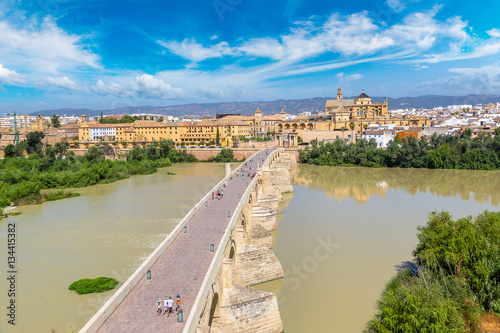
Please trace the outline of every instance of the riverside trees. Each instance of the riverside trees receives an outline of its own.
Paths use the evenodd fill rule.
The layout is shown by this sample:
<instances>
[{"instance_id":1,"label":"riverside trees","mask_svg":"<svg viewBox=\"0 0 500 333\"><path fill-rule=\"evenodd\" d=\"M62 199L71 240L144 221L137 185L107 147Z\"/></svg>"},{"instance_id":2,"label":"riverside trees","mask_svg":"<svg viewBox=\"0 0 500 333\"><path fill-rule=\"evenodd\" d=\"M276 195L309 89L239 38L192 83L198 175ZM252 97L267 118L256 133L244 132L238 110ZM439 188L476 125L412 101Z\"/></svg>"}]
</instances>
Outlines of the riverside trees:
<instances>
[{"instance_id":1,"label":"riverside trees","mask_svg":"<svg viewBox=\"0 0 500 333\"><path fill-rule=\"evenodd\" d=\"M43 149L39 146L39 142L35 139L31 145L37 148L27 157L22 157L28 140L24 140L17 145L10 145L5 148L5 158L0 160L0 209L12 203L17 204L41 202L40 190L45 189L83 187L100 183L107 183L126 178L135 174L149 174L155 172L158 167L169 166L173 163L189 161L196 161L195 157L185 152L174 149L173 143L166 140L151 144L146 148L136 147L128 153L126 162L121 160L116 161L106 160L103 150L95 146L91 146L84 156L76 156L73 151L68 151L68 146L64 143L57 144L53 147L48 146ZM41 140L39 134L32 137Z\"/></svg>"},{"instance_id":2,"label":"riverside trees","mask_svg":"<svg viewBox=\"0 0 500 333\"><path fill-rule=\"evenodd\" d=\"M440 135L433 135L429 140L423 137L418 140L412 137L391 141L385 150L378 148L374 139L369 141L362 139L354 143L349 143L340 139L328 143L312 141L311 146L299 152L300 162L319 165L357 165L371 167L383 166L390 167L415 168L453 169L495 170L500 168L500 128L496 128L494 138L488 133L481 132L476 138L471 138L471 129L466 129L460 136Z\"/></svg>"},{"instance_id":3,"label":"riverside trees","mask_svg":"<svg viewBox=\"0 0 500 333\"><path fill-rule=\"evenodd\" d=\"M430 214L427 226L417 228L419 242L413 253L418 269L413 275L409 270L403 270L387 284L386 288L378 302L380 310L367 325L367 332L476 332L480 316L486 311L500 315L500 212L485 212L474 218L470 216L455 220L446 212L434 212Z\"/></svg>"}]
</instances>

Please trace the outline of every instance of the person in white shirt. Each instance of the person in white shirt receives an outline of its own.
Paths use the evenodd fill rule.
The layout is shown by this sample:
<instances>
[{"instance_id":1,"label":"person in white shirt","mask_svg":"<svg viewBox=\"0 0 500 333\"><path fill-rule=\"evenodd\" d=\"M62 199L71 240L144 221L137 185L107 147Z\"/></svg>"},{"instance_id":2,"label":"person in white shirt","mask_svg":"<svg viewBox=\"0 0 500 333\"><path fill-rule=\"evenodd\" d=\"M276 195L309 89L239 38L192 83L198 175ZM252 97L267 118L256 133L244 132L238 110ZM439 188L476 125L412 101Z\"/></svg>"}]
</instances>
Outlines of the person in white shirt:
<instances>
[{"instance_id":1,"label":"person in white shirt","mask_svg":"<svg viewBox=\"0 0 500 333\"><path fill-rule=\"evenodd\" d=\"M170 295L168 299L165 299L166 312L168 313L167 315L169 318L169 315L174 311L172 310L173 304L173 299L172 301L171 297Z\"/></svg>"}]
</instances>

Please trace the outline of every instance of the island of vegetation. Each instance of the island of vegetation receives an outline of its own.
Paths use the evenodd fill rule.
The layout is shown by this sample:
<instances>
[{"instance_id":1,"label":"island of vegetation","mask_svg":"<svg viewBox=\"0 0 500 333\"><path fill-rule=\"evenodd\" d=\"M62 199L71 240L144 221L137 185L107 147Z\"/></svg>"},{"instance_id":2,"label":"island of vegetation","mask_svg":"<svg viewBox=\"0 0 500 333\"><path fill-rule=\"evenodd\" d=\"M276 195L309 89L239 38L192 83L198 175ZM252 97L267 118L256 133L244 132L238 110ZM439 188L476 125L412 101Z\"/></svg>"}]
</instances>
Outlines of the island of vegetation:
<instances>
[{"instance_id":1,"label":"island of vegetation","mask_svg":"<svg viewBox=\"0 0 500 333\"><path fill-rule=\"evenodd\" d=\"M105 277L99 277L94 279L86 278L78 280L72 283L68 288L69 290L73 290L81 295L84 294L94 293L98 293L114 289L118 282L116 279Z\"/></svg>"},{"instance_id":2,"label":"island of vegetation","mask_svg":"<svg viewBox=\"0 0 500 333\"><path fill-rule=\"evenodd\" d=\"M414 251L414 263L405 263L399 272L387 285L378 302L380 309L367 325L366 332L406 332L410 333L433 332L469 332L474 333L490 331L487 326L492 326L496 329L500 328L500 254L500 212L485 212L474 218L471 216L454 220L448 212L434 212L430 214L427 226L417 228L419 242Z\"/></svg>"},{"instance_id":3,"label":"island of vegetation","mask_svg":"<svg viewBox=\"0 0 500 333\"><path fill-rule=\"evenodd\" d=\"M480 132L476 137L472 139L472 130L467 127L460 136L442 135L434 135L429 139L422 137L418 140L412 137L394 140L389 143L387 149L378 148L374 139L368 141L364 139L359 140L355 143L350 143L340 139L330 142L318 142L314 140L311 143L311 148L307 147L299 152L300 161L304 163L333 166L344 165L355 165L369 167L390 167L413 168L448 169L496 170L500 168L500 128L496 128L494 137L485 132Z\"/></svg>"}]
</instances>

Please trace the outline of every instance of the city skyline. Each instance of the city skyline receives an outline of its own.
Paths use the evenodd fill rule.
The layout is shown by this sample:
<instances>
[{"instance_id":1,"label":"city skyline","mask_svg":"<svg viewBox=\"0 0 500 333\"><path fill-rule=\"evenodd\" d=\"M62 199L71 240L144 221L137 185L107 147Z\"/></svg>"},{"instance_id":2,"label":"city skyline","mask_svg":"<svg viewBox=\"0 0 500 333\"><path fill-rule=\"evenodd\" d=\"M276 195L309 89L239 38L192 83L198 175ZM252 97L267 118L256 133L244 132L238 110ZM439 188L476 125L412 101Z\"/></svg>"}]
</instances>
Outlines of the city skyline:
<instances>
[{"instance_id":1,"label":"city skyline","mask_svg":"<svg viewBox=\"0 0 500 333\"><path fill-rule=\"evenodd\" d=\"M500 88L500 30L495 22L495 14L500 8L500 4L490 3L488 8L458 1L443 3L421 0L358 1L354 3L333 5L315 1L290 0L273 2L233 0L174 2L108 2L88 1L84 3L62 0L43 0L35 4L22 1L9 0L0 3L0 112L32 112L37 110L68 107L75 108L110 109L121 106L156 105L287 99L334 96L338 85L342 85L345 95L355 96L364 88L370 96L402 97L429 94L458 95L496 93Z\"/></svg>"}]
</instances>

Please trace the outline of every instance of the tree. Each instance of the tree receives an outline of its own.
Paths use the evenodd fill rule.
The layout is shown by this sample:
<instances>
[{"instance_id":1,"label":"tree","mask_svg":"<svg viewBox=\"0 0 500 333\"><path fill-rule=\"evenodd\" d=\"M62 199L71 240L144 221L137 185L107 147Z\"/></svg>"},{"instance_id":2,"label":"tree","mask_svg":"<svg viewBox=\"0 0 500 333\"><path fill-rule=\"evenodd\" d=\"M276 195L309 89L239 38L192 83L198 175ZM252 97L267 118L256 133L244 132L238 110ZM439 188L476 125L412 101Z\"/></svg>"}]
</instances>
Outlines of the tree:
<instances>
[{"instance_id":1,"label":"tree","mask_svg":"<svg viewBox=\"0 0 500 333\"><path fill-rule=\"evenodd\" d=\"M57 155L61 158L65 155L67 154L69 147L69 143L64 141L65 142L59 142L55 143L54 148L55 151Z\"/></svg>"},{"instance_id":2,"label":"tree","mask_svg":"<svg viewBox=\"0 0 500 333\"><path fill-rule=\"evenodd\" d=\"M103 161L104 161L105 157L104 155L105 155L104 151L95 146L91 146L88 150L84 155L84 157L85 161L89 163L90 165L99 163Z\"/></svg>"},{"instance_id":3,"label":"tree","mask_svg":"<svg viewBox=\"0 0 500 333\"><path fill-rule=\"evenodd\" d=\"M149 144L147 148L146 155L148 159L154 161L158 160L161 156L159 151L157 148L156 144L154 142L150 144Z\"/></svg>"},{"instance_id":4,"label":"tree","mask_svg":"<svg viewBox=\"0 0 500 333\"><path fill-rule=\"evenodd\" d=\"M239 140L238 137L234 136L233 138L232 136L232 142L233 148L238 148L239 144Z\"/></svg>"},{"instance_id":5,"label":"tree","mask_svg":"<svg viewBox=\"0 0 500 333\"><path fill-rule=\"evenodd\" d=\"M41 141L45 136L43 132L39 131L32 131L34 132L29 132L26 136L26 140L25 140L27 144L26 150L28 154L34 153L38 153L40 155L42 151L43 145Z\"/></svg>"},{"instance_id":6,"label":"tree","mask_svg":"<svg viewBox=\"0 0 500 333\"><path fill-rule=\"evenodd\" d=\"M14 144L8 144L4 149L4 155L7 159L8 158L16 157L17 154L16 147Z\"/></svg>"},{"instance_id":7,"label":"tree","mask_svg":"<svg viewBox=\"0 0 500 333\"><path fill-rule=\"evenodd\" d=\"M217 125L216 134L216 144L219 145L220 143L220 137L219 128Z\"/></svg>"},{"instance_id":8,"label":"tree","mask_svg":"<svg viewBox=\"0 0 500 333\"><path fill-rule=\"evenodd\" d=\"M354 144L354 136L353 132L355 128L355 124L354 122L350 122L349 127L351 130L351 140Z\"/></svg>"},{"instance_id":9,"label":"tree","mask_svg":"<svg viewBox=\"0 0 500 333\"><path fill-rule=\"evenodd\" d=\"M164 117L162 116L160 116L158 120L158 122L163 122L164 121Z\"/></svg>"},{"instance_id":10,"label":"tree","mask_svg":"<svg viewBox=\"0 0 500 333\"><path fill-rule=\"evenodd\" d=\"M58 115L54 114L53 115L51 118L51 123L52 127L57 128L61 127L60 119Z\"/></svg>"}]
</instances>

